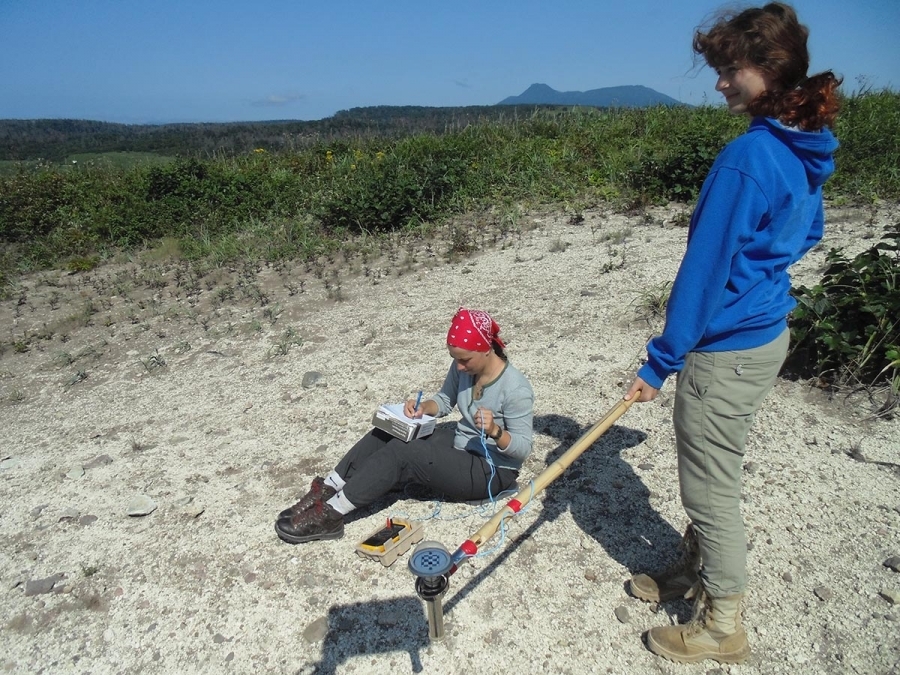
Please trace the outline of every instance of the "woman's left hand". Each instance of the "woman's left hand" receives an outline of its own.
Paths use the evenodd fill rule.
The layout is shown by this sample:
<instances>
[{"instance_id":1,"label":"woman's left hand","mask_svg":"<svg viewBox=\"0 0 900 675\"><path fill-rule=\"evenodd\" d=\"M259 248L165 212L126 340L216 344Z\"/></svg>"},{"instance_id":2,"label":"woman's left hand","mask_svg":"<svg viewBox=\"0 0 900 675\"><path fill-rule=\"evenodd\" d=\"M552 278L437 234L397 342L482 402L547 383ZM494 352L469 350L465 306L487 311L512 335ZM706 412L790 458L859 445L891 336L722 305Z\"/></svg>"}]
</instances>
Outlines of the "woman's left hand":
<instances>
[{"instance_id":1,"label":"woman's left hand","mask_svg":"<svg viewBox=\"0 0 900 675\"><path fill-rule=\"evenodd\" d=\"M474 420L476 427L487 435L489 435L494 425L494 416L491 410L480 406L477 410L474 416Z\"/></svg>"}]
</instances>

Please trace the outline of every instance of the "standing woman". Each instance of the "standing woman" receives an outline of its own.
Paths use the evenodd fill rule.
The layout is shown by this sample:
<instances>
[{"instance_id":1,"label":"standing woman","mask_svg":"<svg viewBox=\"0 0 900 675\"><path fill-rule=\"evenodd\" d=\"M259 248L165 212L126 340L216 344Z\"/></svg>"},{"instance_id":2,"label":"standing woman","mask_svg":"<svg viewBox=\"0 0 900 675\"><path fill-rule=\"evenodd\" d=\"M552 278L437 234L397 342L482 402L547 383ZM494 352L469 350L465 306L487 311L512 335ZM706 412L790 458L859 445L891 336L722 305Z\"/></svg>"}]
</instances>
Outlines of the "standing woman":
<instances>
[{"instance_id":1,"label":"standing woman","mask_svg":"<svg viewBox=\"0 0 900 675\"><path fill-rule=\"evenodd\" d=\"M705 181L690 223L687 248L672 288L663 332L648 343L648 362L640 368L625 398L651 402L669 375L678 372L673 420L675 429L681 500L691 522L685 535L685 549L699 554L683 556L679 565L659 575L635 575L629 587L640 600L660 602L684 595L693 586L696 608L689 624L652 628L646 638L652 652L679 663L708 659L739 664L751 653L739 609L747 583L746 560L747 543L740 510L741 474L746 437L756 412L773 385L788 350L787 316L796 304L790 295L789 269L823 236L822 186L834 170L833 154L838 144L830 130L838 110L837 89L841 82L829 71L808 77L807 31L789 5L778 2L732 14L723 14L709 28L696 31L692 47L718 75L716 87L732 114L750 116L749 130L722 150Z\"/></svg>"}]
</instances>

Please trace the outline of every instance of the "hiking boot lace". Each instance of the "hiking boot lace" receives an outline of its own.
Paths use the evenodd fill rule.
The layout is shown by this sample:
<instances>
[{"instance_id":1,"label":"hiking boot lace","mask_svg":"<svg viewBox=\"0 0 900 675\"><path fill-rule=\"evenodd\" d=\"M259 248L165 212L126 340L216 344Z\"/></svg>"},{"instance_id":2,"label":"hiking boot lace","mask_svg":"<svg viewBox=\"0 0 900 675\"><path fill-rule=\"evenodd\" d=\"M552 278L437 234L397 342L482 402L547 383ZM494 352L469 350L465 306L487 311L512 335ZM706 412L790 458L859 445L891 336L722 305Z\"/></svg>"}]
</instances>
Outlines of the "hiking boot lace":
<instances>
[{"instance_id":1,"label":"hiking boot lace","mask_svg":"<svg viewBox=\"0 0 900 675\"><path fill-rule=\"evenodd\" d=\"M709 597L699 580L684 597L687 599L695 598L694 605L692 611L692 616L685 629L686 636L693 637L706 630L706 620L708 611L710 606Z\"/></svg>"}]
</instances>

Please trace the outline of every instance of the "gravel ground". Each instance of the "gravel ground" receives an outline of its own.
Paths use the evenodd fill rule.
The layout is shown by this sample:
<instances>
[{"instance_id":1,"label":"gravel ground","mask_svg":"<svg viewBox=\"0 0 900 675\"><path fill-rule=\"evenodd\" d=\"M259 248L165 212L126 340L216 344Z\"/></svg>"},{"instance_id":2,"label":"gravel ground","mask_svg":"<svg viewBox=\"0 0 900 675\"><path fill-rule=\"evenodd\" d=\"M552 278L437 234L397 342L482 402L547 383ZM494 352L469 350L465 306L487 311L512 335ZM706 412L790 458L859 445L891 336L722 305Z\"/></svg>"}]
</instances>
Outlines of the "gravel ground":
<instances>
[{"instance_id":1,"label":"gravel ground","mask_svg":"<svg viewBox=\"0 0 900 675\"><path fill-rule=\"evenodd\" d=\"M390 567L356 556L354 546L390 514L424 522L425 536L453 550L486 522L490 508L439 502L407 489L350 519L343 540L291 546L275 537L273 518L366 431L377 405L437 389L450 362L442 340L457 305L487 309L498 319L513 362L530 377L536 396L535 445L521 477L524 486L617 403L661 320L646 310L678 267L685 240L684 214L676 207L630 215L592 209L581 218L558 212L524 214L501 230L484 215L452 225L433 243L393 240L385 250L297 266L220 268L196 278L184 264L124 259L83 274L45 273L28 277L0 310L6 348L0 356L0 580L4 622L0 631L0 667L17 673L507 673L516 669L554 673L900 673L900 575L888 562L900 553L900 420L873 417L880 402L861 395L831 397L810 383L780 380L758 415L746 456L743 507L750 540L750 589L743 614L754 653L742 666L673 665L649 653L640 637L648 628L688 617L688 602L651 606L628 597L626 579L671 557L686 520L679 502L671 422L672 382L654 403L635 405L568 470L454 575L444 601L446 639L429 643L424 611L403 557ZM900 215L894 205L872 210L830 208L827 240L796 267L795 280L814 283L830 245L858 252ZM468 236L481 252L453 261L444 254Z\"/></svg>"}]
</instances>

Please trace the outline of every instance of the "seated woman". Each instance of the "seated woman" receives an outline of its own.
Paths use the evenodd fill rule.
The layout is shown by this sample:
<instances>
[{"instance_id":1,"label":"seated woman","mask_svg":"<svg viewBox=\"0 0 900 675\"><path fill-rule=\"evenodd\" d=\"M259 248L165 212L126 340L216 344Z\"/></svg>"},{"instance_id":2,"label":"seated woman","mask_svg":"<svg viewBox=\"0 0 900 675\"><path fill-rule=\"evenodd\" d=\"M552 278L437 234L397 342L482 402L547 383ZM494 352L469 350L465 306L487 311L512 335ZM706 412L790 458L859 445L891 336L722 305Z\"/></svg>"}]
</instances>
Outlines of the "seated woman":
<instances>
[{"instance_id":1,"label":"seated woman","mask_svg":"<svg viewBox=\"0 0 900 675\"><path fill-rule=\"evenodd\" d=\"M418 483L459 502L491 498L515 486L519 470L532 448L533 390L525 376L508 362L503 341L498 336L500 328L486 312L461 308L453 318L447 337L447 348L453 360L440 392L417 405L412 399L405 402L404 411L409 418L421 418L423 414L443 418L456 406L462 416L454 429L440 429L427 437L406 442L376 428L355 444L327 477L316 477L307 493L296 504L280 513L275 528L280 538L291 544L343 537L343 516L356 509L367 506L390 491L409 483Z\"/></svg>"}]
</instances>

